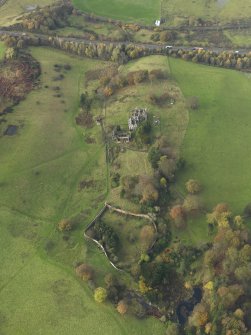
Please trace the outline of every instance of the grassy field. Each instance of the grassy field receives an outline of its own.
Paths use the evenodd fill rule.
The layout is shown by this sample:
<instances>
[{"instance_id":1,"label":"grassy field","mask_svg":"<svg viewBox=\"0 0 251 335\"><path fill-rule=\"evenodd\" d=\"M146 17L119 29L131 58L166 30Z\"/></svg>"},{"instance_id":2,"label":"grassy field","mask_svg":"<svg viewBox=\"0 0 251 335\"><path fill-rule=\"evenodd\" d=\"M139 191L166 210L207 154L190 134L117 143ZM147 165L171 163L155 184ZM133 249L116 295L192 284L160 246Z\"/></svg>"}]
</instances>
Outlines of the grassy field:
<instances>
[{"instance_id":1,"label":"grassy field","mask_svg":"<svg viewBox=\"0 0 251 335\"><path fill-rule=\"evenodd\" d=\"M52 4L52 3L56 1L52 0L42 0L38 2L34 1L24 0L19 1L13 0L7 0L5 4L1 7L0 5L0 25L9 25L14 24L17 18L22 14L27 11L32 9L35 6L39 5L40 7Z\"/></svg>"},{"instance_id":2,"label":"grassy field","mask_svg":"<svg viewBox=\"0 0 251 335\"><path fill-rule=\"evenodd\" d=\"M163 325L152 318L143 322L129 317L121 318L111 305L105 304L101 306L96 304L88 287L76 279L72 265L76 261L89 262L96 268L97 278L103 278L104 274L113 271L103 254L95 246L84 241L83 236L83 229L101 206L106 196L107 189L104 165L104 149L100 140L100 128L96 127L89 131L76 127L74 118L78 110L79 94L82 90L83 77L86 70L104 67L105 63L88 60L82 60L51 49L33 48L32 53L42 64L41 88L30 93L26 100L20 103L12 114L7 116L8 123L1 126L18 125L18 133L13 136L1 136L0 143L1 166L0 179L0 239L1 251L0 298L1 302L0 313L0 332L8 335L17 334L80 334L87 333L93 335L102 333L106 335L115 334L164 334ZM64 217L74 216L78 212L82 212L78 227L66 240L55 228L58 221ZM72 70L60 72L64 75L63 81L54 81L58 73L53 69L55 64L72 64ZM95 180L95 188L79 191L78 183L86 178ZM90 132L95 138L97 143L87 144L85 139ZM54 86L59 86L61 97L55 97ZM1 134L5 128L0 128Z\"/></svg>"},{"instance_id":3,"label":"grassy field","mask_svg":"<svg viewBox=\"0 0 251 335\"><path fill-rule=\"evenodd\" d=\"M0 42L0 61L3 59L5 51L5 47L3 42Z\"/></svg>"},{"instance_id":4,"label":"grassy field","mask_svg":"<svg viewBox=\"0 0 251 335\"><path fill-rule=\"evenodd\" d=\"M251 182L251 176L250 169L251 159L249 154L251 137L249 127L251 120L250 110L251 98L249 93L251 88L251 75L235 71L213 68L185 62L180 60L170 59L171 72L177 81L186 97L198 95L201 105L198 111L190 111L190 121L182 149L183 155L187 162L187 168L179 177L180 188L184 188L184 183L190 178L198 179L204 185L203 197L206 204L210 208L219 202L228 202L235 213L240 213L245 205L251 200L251 193L248 186Z\"/></svg>"},{"instance_id":5,"label":"grassy field","mask_svg":"<svg viewBox=\"0 0 251 335\"><path fill-rule=\"evenodd\" d=\"M101 0L86 0L88 1L80 0L72 0L75 7L87 12L96 14L96 15L109 17L110 18L124 20L124 21L139 22L149 24L153 24L156 19L160 17L160 0L148 0L144 1L140 0L129 0L125 1L121 0L109 0L109 2L105 2Z\"/></svg>"},{"instance_id":6,"label":"grassy field","mask_svg":"<svg viewBox=\"0 0 251 335\"><path fill-rule=\"evenodd\" d=\"M250 17L251 15L251 6L248 0L219 0L215 1L203 0L155 0L157 1L149 0L145 1L139 0L134 1L130 0L125 1L119 0L110 0L108 3L101 0L74 0L73 2L76 7L84 11L98 15L128 21L134 21L147 24L153 24L156 19L160 17L160 11L162 17L167 19L167 24L172 24L177 25L182 22L183 18L192 17L194 18L199 17L208 20L213 20L218 19L222 22L228 22L232 20L238 20Z\"/></svg>"},{"instance_id":7,"label":"grassy field","mask_svg":"<svg viewBox=\"0 0 251 335\"><path fill-rule=\"evenodd\" d=\"M162 6L162 16L167 18L167 24L178 24L182 22L181 17L185 18L189 17L193 18L197 18L199 17L208 20L212 20L219 19L222 23L226 22L230 22L232 20L239 20L245 18L249 18L251 15L251 6L249 0L219 0L215 1L201 0L164 0Z\"/></svg>"}]
</instances>

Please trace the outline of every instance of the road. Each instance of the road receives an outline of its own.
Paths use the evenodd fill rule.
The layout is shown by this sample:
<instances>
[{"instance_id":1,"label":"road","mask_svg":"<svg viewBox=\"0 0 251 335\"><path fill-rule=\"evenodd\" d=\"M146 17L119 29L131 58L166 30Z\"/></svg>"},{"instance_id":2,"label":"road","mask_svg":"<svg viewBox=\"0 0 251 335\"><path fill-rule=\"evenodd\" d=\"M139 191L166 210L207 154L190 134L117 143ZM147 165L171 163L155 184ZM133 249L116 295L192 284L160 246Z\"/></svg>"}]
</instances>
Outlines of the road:
<instances>
[{"instance_id":1,"label":"road","mask_svg":"<svg viewBox=\"0 0 251 335\"><path fill-rule=\"evenodd\" d=\"M69 37L53 35L49 35L33 33L28 33L20 31L16 31L4 30L2 27L0 30L0 35L7 35L15 37L19 37L25 39L32 37L40 38L41 40L45 40L49 37L57 38L63 41L83 43L93 45L97 45L101 43L104 44L109 45L111 44L119 46L124 45L132 45L136 47L145 47L153 50L166 49L168 53L171 50L176 51L181 50L188 51L192 51L199 48L194 46L185 46L181 45L177 46L173 46L170 48L165 48L165 45L145 43L144 44L140 43L126 41L122 42L117 42L94 40L90 40L74 37ZM225 51L228 52L236 52L237 50L231 49L226 49L218 47L211 47L213 48L206 47L208 48L203 48L204 50L211 51L217 54ZM248 54L251 50L251 49L243 49L238 49L238 50L238 54L243 55Z\"/></svg>"}]
</instances>

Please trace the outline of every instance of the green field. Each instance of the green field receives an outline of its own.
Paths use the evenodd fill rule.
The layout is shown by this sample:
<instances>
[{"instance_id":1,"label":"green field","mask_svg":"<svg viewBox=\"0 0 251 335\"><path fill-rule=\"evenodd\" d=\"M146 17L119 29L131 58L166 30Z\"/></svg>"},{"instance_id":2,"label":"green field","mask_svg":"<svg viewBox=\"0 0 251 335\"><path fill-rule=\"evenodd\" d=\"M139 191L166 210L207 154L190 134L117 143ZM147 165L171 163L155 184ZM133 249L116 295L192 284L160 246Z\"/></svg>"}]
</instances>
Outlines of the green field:
<instances>
[{"instance_id":1,"label":"green field","mask_svg":"<svg viewBox=\"0 0 251 335\"><path fill-rule=\"evenodd\" d=\"M94 335L102 333L106 335L115 334L164 334L163 325L155 319L148 319L143 322L130 317L122 318L110 304L98 305L94 302L91 290L75 277L73 266L74 261L83 261L92 264L96 269L98 284L101 284L105 273L113 271L103 254L93 245L86 242L83 238L83 230L102 205L107 194L106 170L102 168L105 163L104 149L100 140L100 128L96 127L91 130L97 142L89 144L84 140L91 132L75 126L75 117L78 112L79 95L83 88L83 78L85 71L106 66L104 62L76 58L54 50L43 48L34 48L31 53L42 65L41 87L29 94L27 98L16 107L14 113L7 115L8 124L1 125L1 135L7 125L18 125L18 133L13 136L1 136L0 147L1 164L0 179L0 239L1 251L0 298L1 302L0 313L0 332L7 335L20 334L86 334ZM78 227L66 240L56 229L56 224L61 218L75 216L78 212L82 212ZM58 74L54 69L54 64L72 64L71 71L60 71L64 76L63 81L54 81ZM96 187L79 191L78 184L87 178L94 180ZM59 86L61 97L55 97L54 86Z\"/></svg>"},{"instance_id":2,"label":"green field","mask_svg":"<svg viewBox=\"0 0 251 335\"><path fill-rule=\"evenodd\" d=\"M87 12L96 14L97 15L126 21L144 23L149 24L153 24L155 20L159 18L160 14L160 0L148 0L144 1L140 0L126 0L128 1L120 0L110 0L105 2L102 0L72 0L75 7Z\"/></svg>"},{"instance_id":3,"label":"green field","mask_svg":"<svg viewBox=\"0 0 251 335\"><path fill-rule=\"evenodd\" d=\"M208 20L213 20L218 19L222 22L228 22L232 20L238 20L251 17L251 6L248 0L219 0L215 1L205 0L155 0L157 1L149 0L145 1L139 0L134 1L130 0L125 1L119 0L110 0L109 2L105 2L102 0L74 0L73 3L75 7L87 12L102 16L120 20L150 24L154 24L154 21L160 17L160 11L162 17L167 19L167 24L178 24L182 22L183 18L197 18L199 17Z\"/></svg>"},{"instance_id":4,"label":"green field","mask_svg":"<svg viewBox=\"0 0 251 335\"><path fill-rule=\"evenodd\" d=\"M178 24L182 22L182 18L190 18L192 21L195 18L202 18L206 20L212 20L210 21L218 20L222 23L230 22L233 20L237 21L243 19L250 18L251 14L251 6L249 0L218 0L214 1L206 0L164 0L162 4L162 17L167 18L167 24Z\"/></svg>"},{"instance_id":5,"label":"green field","mask_svg":"<svg viewBox=\"0 0 251 335\"><path fill-rule=\"evenodd\" d=\"M190 178L198 179L204 185L203 197L206 204L210 209L219 202L228 202L235 213L240 213L245 205L251 200L251 192L249 186L251 182L251 174L250 167L251 163L250 148L251 135L250 131L251 117L250 111L251 99L249 92L251 88L251 76L246 73L203 66L169 58L172 73L186 97L198 95L201 105L198 111L191 111L189 124L182 149L183 155L187 162L187 168L179 177L180 188L184 187L184 183Z\"/></svg>"}]
</instances>

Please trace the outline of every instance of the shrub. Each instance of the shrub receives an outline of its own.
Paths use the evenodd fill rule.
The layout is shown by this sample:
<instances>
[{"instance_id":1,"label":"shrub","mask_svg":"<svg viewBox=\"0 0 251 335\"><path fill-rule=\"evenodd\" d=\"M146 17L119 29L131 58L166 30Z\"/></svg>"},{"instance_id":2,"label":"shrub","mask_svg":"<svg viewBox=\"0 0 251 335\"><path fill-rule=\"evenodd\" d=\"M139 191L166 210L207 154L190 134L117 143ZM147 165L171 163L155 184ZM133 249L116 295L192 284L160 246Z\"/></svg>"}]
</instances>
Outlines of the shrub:
<instances>
[{"instance_id":1,"label":"shrub","mask_svg":"<svg viewBox=\"0 0 251 335\"><path fill-rule=\"evenodd\" d=\"M200 210L202 206L199 197L194 195L189 195L185 198L183 206L186 211L191 212L196 212Z\"/></svg>"},{"instance_id":2,"label":"shrub","mask_svg":"<svg viewBox=\"0 0 251 335\"><path fill-rule=\"evenodd\" d=\"M200 183L197 180L191 179L186 183L186 188L189 193L194 194L195 194L201 191L201 187Z\"/></svg>"},{"instance_id":3,"label":"shrub","mask_svg":"<svg viewBox=\"0 0 251 335\"><path fill-rule=\"evenodd\" d=\"M186 215L184 207L180 205L175 205L170 211L170 216L175 222L175 224L177 228L184 228L185 225Z\"/></svg>"},{"instance_id":4,"label":"shrub","mask_svg":"<svg viewBox=\"0 0 251 335\"><path fill-rule=\"evenodd\" d=\"M176 164L174 160L172 159L168 159L168 157L167 156L163 156L160 158L159 165L158 163L160 171L166 179L167 178L173 178L176 167Z\"/></svg>"},{"instance_id":5,"label":"shrub","mask_svg":"<svg viewBox=\"0 0 251 335\"><path fill-rule=\"evenodd\" d=\"M103 91L103 93L105 97L109 97L113 94L113 90L112 87L108 86L106 86Z\"/></svg>"},{"instance_id":6,"label":"shrub","mask_svg":"<svg viewBox=\"0 0 251 335\"><path fill-rule=\"evenodd\" d=\"M96 302L101 303L105 301L107 297L107 291L106 289L102 287L99 287L95 289L94 294L94 298Z\"/></svg>"},{"instance_id":7,"label":"shrub","mask_svg":"<svg viewBox=\"0 0 251 335\"><path fill-rule=\"evenodd\" d=\"M73 222L67 219L62 219L58 224L58 229L61 231L69 231L73 229L73 224L74 226Z\"/></svg>"},{"instance_id":8,"label":"shrub","mask_svg":"<svg viewBox=\"0 0 251 335\"><path fill-rule=\"evenodd\" d=\"M126 302L124 300L120 300L117 306L117 311L122 315L126 314L128 310L128 306Z\"/></svg>"},{"instance_id":9,"label":"shrub","mask_svg":"<svg viewBox=\"0 0 251 335\"><path fill-rule=\"evenodd\" d=\"M168 326L167 330L166 331L166 335L178 335L180 334L178 325L175 323L170 323Z\"/></svg>"}]
</instances>

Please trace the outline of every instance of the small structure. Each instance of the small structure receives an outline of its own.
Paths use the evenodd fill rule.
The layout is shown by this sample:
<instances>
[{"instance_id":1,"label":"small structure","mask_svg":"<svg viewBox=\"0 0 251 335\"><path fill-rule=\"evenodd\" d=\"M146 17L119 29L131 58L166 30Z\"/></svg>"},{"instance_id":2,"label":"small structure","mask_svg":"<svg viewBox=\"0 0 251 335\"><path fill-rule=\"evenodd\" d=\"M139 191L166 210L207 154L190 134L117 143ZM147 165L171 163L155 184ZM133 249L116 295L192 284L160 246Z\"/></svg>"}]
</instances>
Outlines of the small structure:
<instances>
[{"instance_id":1,"label":"small structure","mask_svg":"<svg viewBox=\"0 0 251 335\"><path fill-rule=\"evenodd\" d=\"M116 141L118 142L116 143L129 143L131 138L131 134L127 132L122 130L120 127L121 126L116 126L113 131L112 134L112 139Z\"/></svg>"},{"instance_id":2,"label":"small structure","mask_svg":"<svg viewBox=\"0 0 251 335\"><path fill-rule=\"evenodd\" d=\"M132 113L131 117L128 120L128 127L130 131L135 131L139 124L147 120L147 109L145 108L136 108Z\"/></svg>"}]
</instances>

